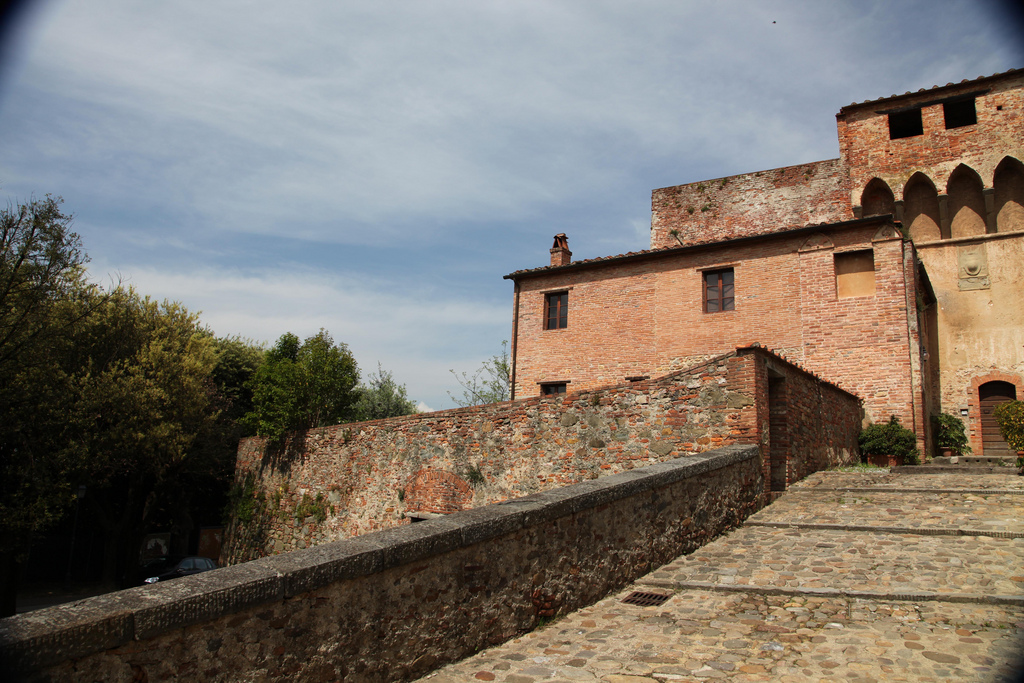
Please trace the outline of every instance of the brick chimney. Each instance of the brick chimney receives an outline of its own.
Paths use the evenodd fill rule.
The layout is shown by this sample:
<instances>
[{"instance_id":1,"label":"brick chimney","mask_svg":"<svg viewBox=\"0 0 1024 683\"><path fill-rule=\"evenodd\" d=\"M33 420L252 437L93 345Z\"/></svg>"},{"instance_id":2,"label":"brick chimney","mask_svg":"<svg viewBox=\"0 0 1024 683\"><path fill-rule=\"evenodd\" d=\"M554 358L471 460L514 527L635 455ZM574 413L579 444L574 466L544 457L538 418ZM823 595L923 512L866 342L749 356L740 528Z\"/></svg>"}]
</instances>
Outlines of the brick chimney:
<instances>
[{"instance_id":1,"label":"brick chimney","mask_svg":"<svg viewBox=\"0 0 1024 683\"><path fill-rule=\"evenodd\" d=\"M569 264L571 261L572 254L569 250L567 237L564 233L560 233L554 236L554 242L553 246L550 250L551 256L551 266L560 266Z\"/></svg>"}]
</instances>

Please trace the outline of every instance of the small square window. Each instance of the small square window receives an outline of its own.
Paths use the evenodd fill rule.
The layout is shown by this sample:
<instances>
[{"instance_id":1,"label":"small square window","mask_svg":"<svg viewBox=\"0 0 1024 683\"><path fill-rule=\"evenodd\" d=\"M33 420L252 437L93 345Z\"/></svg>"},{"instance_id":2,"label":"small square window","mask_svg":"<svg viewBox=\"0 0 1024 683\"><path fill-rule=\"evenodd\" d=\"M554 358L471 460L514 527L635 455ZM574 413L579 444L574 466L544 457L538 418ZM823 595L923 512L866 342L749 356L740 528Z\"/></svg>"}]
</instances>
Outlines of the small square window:
<instances>
[{"instance_id":1,"label":"small square window","mask_svg":"<svg viewBox=\"0 0 1024 683\"><path fill-rule=\"evenodd\" d=\"M703 309L705 313L711 313L734 310L734 273L733 268L720 270L706 271L703 275Z\"/></svg>"},{"instance_id":2,"label":"small square window","mask_svg":"<svg viewBox=\"0 0 1024 683\"><path fill-rule=\"evenodd\" d=\"M567 390L567 383L562 382L560 383L545 383L541 384L541 394L546 396L549 395L564 395Z\"/></svg>"},{"instance_id":3,"label":"small square window","mask_svg":"<svg viewBox=\"0 0 1024 683\"><path fill-rule=\"evenodd\" d=\"M869 250L835 254L834 259L837 298L845 298L875 296L875 278L873 258L873 252Z\"/></svg>"},{"instance_id":4,"label":"small square window","mask_svg":"<svg viewBox=\"0 0 1024 683\"><path fill-rule=\"evenodd\" d=\"M974 97L970 99L944 103L943 107L945 126L946 129L950 129L977 124L977 117Z\"/></svg>"},{"instance_id":5,"label":"small square window","mask_svg":"<svg viewBox=\"0 0 1024 683\"><path fill-rule=\"evenodd\" d=\"M545 324L544 329L563 329L567 327L568 292L545 294Z\"/></svg>"},{"instance_id":6,"label":"small square window","mask_svg":"<svg viewBox=\"0 0 1024 683\"><path fill-rule=\"evenodd\" d=\"M922 115L920 107L905 111L890 113L888 116L888 122L890 135L890 139L898 139L922 135L923 131Z\"/></svg>"}]
</instances>

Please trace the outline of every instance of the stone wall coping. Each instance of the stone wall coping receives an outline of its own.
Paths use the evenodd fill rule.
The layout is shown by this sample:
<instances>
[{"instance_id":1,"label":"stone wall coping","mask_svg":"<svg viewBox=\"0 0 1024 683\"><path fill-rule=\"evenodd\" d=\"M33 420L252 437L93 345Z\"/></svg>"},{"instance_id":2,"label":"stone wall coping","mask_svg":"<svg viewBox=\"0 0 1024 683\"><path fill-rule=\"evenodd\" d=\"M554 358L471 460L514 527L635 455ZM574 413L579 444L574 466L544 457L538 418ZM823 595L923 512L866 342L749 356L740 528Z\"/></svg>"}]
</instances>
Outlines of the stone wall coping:
<instances>
[{"instance_id":1,"label":"stone wall coping","mask_svg":"<svg viewBox=\"0 0 1024 683\"><path fill-rule=\"evenodd\" d=\"M73 658L117 647L249 608L305 593L335 582L369 575L397 566L416 562L601 506L760 456L755 445L731 445L700 454L689 456L420 522L257 560L167 582L125 590L15 616L0 620L0 669L30 671Z\"/></svg>"}]
</instances>

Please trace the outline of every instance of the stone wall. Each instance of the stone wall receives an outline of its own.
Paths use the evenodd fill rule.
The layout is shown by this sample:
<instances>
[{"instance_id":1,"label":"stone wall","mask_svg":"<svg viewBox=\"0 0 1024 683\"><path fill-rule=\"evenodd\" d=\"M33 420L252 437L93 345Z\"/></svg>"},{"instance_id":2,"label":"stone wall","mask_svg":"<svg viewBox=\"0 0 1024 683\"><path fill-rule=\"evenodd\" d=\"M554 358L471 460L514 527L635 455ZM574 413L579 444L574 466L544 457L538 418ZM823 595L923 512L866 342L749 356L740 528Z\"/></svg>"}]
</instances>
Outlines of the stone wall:
<instances>
[{"instance_id":1,"label":"stone wall","mask_svg":"<svg viewBox=\"0 0 1024 683\"><path fill-rule=\"evenodd\" d=\"M825 416L813 405L794 403L792 421L804 421L812 438L797 442L790 452L793 472L807 472L854 458L861 413L857 398L814 377L762 348L754 348L726 354L696 366L654 379L570 393L564 397L541 397L371 422L328 427L295 434L277 448L258 438L243 440L238 451L236 479L251 482L256 511L250 520L233 520L227 528L222 558L230 564L401 525L431 513L447 513L502 501L736 443L762 443L768 436L758 421L758 387L769 363L795 384L806 383L828 394L831 413ZM844 433L832 431L825 423L835 418L849 427ZM760 373L746 373L747 357L756 358ZM826 459L820 449L832 449Z\"/></svg>"},{"instance_id":2,"label":"stone wall","mask_svg":"<svg viewBox=\"0 0 1024 683\"><path fill-rule=\"evenodd\" d=\"M759 452L755 446L733 446L402 527L251 562L173 581L124 591L0 620L0 669L24 681L153 681L304 680L404 681L533 628L539 620L588 605L674 557L693 550L760 508L764 498Z\"/></svg>"},{"instance_id":3,"label":"stone wall","mask_svg":"<svg viewBox=\"0 0 1024 683\"><path fill-rule=\"evenodd\" d=\"M783 231L812 224L841 222L853 218L848 189L849 175L843 159L828 160L696 182L652 190L652 222L650 249L680 246L690 246Z\"/></svg>"}]
</instances>

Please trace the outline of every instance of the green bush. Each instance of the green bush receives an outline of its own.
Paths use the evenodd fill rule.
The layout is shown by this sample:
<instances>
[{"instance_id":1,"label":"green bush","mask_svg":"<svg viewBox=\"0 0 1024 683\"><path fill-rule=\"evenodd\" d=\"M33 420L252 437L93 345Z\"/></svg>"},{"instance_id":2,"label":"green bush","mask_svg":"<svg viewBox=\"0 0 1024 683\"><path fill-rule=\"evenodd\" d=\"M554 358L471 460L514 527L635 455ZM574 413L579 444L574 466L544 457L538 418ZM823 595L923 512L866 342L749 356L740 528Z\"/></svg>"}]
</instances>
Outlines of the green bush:
<instances>
[{"instance_id":1,"label":"green bush","mask_svg":"<svg viewBox=\"0 0 1024 683\"><path fill-rule=\"evenodd\" d=\"M994 409L993 414L999 426L1002 437L1011 449L1019 452L1024 451L1024 401L1015 400L1000 404Z\"/></svg>"},{"instance_id":2,"label":"green bush","mask_svg":"<svg viewBox=\"0 0 1024 683\"><path fill-rule=\"evenodd\" d=\"M871 425L862 431L858 439L861 455L891 455L902 459L902 463L911 465L918 464L919 460L915 433L901 425L897 417L893 414L888 423Z\"/></svg>"},{"instance_id":3,"label":"green bush","mask_svg":"<svg viewBox=\"0 0 1024 683\"><path fill-rule=\"evenodd\" d=\"M965 427L962 420L958 417L945 413L931 416L935 430L937 448L950 449L955 457L971 453L972 449L968 443Z\"/></svg>"}]
</instances>

